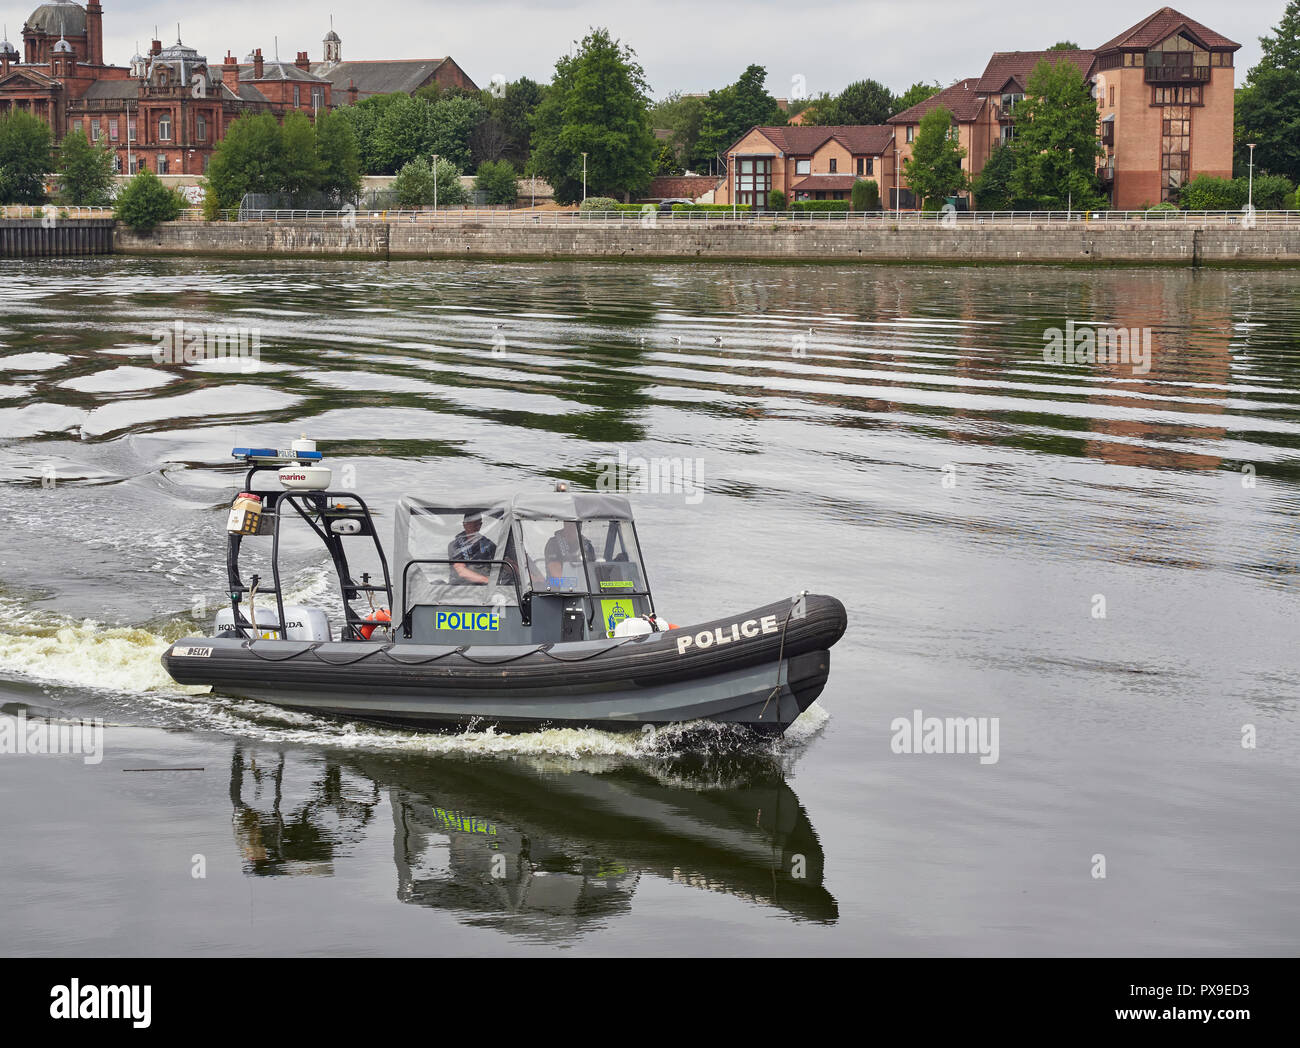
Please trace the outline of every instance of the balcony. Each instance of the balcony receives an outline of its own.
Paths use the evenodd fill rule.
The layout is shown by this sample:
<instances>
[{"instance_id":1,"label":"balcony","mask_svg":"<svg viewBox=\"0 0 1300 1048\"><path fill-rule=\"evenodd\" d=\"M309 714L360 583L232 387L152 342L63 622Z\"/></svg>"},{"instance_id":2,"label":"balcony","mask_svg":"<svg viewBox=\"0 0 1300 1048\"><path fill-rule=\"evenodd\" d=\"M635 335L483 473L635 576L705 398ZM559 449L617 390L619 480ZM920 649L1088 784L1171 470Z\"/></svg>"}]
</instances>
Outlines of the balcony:
<instances>
[{"instance_id":1,"label":"balcony","mask_svg":"<svg viewBox=\"0 0 1300 1048\"><path fill-rule=\"evenodd\" d=\"M1145 82L1152 84L1173 84L1209 82L1211 74L1211 67L1207 65L1146 65L1145 70Z\"/></svg>"}]
</instances>

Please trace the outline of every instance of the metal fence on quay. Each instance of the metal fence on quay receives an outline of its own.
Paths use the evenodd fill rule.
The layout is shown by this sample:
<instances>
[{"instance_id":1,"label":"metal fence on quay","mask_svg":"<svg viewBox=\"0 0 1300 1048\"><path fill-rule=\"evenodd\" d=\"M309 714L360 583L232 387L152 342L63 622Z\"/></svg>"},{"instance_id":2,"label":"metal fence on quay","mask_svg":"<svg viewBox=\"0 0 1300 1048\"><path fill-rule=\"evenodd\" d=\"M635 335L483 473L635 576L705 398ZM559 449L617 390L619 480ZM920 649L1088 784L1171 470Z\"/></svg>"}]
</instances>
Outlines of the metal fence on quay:
<instances>
[{"instance_id":1,"label":"metal fence on quay","mask_svg":"<svg viewBox=\"0 0 1300 1048\"><path fill-rule=\"evenodd\" d=\"M1105 211L974 211L970 212L878 211L871 212L821 211L748 212L739 210L661 211L649 206L643 210L598 211L441 209L356 211L236 209L222 214L224 220L257 222L406 223L431 226L528 228L573 226L594 227L686 228L703 225L819 225L884 229L925 228L1052 226L1074 225L1079 227L1152 226L1192 228L1300 228L1300 210L1274 211L1187 211L1169 210ZM192 209L181 214L183 220L202 220L202 211Z\"/></svg>"}]
</instances>

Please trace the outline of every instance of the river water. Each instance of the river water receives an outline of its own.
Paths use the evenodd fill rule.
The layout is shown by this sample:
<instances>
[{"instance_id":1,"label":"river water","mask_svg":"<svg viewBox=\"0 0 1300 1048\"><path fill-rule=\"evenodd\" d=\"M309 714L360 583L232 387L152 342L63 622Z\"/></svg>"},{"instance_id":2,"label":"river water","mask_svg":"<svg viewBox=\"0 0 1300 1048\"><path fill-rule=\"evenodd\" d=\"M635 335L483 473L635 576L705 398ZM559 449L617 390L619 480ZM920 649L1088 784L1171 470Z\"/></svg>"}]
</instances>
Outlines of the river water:
<instances>
[{"instance_id":1,"label":"river water","mask_svg":"<svg viewBox=\"0 0 1300 1048\"><path fill-rule=\"evenodd\" d=\"M1293 954L1300 939L1296 512L1300 507L1300 288L1291 272L712 265L100 260L0 263L0 713L10 718L107 721L102 762L71 755L0 754L0 882L11 904L0 934L4 954L294 953L1125 954ZM776 748L699 727L637 737L586 731L430 736L320 720L177 688L157 660L168 640L207 630L224 588L224 510L242 478L227 456L233 445L284 445L306 431L385 518L397 496L593 484L612 457L664 459L694 470L700 488L631 495L658 606L684 624L809 590L839 595L850 615L824 695ZM261 347L258 360L156 363L157 335L179 321L195 328L238 326ZM1045 338L1073 321L1131 328L1150 360L1045 360ZM980 717L999 745L986 754L905 751L898 723L916 718ZM326 561L306 544L288 551L295 593L328 605Z\"/></svg>"}]
</instances>

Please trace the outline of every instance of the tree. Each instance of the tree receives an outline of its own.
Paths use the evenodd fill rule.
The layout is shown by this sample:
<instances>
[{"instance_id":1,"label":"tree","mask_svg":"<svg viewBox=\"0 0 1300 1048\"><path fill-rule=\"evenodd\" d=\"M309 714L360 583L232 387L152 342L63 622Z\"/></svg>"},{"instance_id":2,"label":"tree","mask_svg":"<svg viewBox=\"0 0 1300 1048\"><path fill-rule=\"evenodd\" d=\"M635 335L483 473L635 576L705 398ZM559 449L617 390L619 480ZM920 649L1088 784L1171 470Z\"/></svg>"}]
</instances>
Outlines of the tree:
<instances>
[{"instance_id":1,"label":"tree","mask_svg":"<svg viewBox=\"0 0 1300 1048\"><path fill-rule=\"evenodd\" d=\"M211 156L207 178L207 199L211 204L210 210L238 207L247 193L271 194L281 191L285 182L285 156L280 125L271 114L243 115L229 125L225 137Z\"/></svg>"},{"instance_id":2,"label":"tree","mask_svg":"<svg viewBox=\"0 0 1300 1048\"><path fill-rule=\"evenodd\" d=\"M878 183L873 180L858 179L854 182L851 192L851 207L853 211L863 212L880 210L881 200Z\"/></svg>"},{"instance_id":3,"label":"tree","mask_svg":"<svg viewBox=\"0 0 1300 1048\"><path fill-rule=\"evenodd\" d=\"M111 149L92 145L78 126L66 136L60 150L59 203L76 206L102 206L110 200L114 179L114 155Z\"/></svg>"},{"instance_id":4,"label":"tree","mask_svg":"<svg viewBox=\"0 0 1300 1048\"><path fill-rule=\"evenodd\" d=\"M938 210L948 197L958 194L968 188L968 177L960 165L967 151L958 145L954 132L955 126L951 110L938 105L922 118L915 138L911 157L903 161L902 168L908 186L924 203L925 210Z\"/></svg>"},{"instance_id":5,"label":"tree","mask_svg":"<svg viewBox=\"0 0 1300 1048\"><path fill-rule=\"evenodd\" d=\"M26 112L19 110L0 120L0 204L41 204L46 198L44 187L45 176L53 169L53 151L50 127L43 121Z\"/></svg>"},{"instance_id":6,"label":"tree","mask_svg":"<svg viewBox=\"0 0 1300 1048\"><path fill-rule=\"evenodd\" d=\"M514 206L518 197L518 186L516 174L512 166L507 160L487 162L480 165L475 180L475 187L477 191L484 193L488 204L505 205Z\"/></svg>"},{"instance_id":7,"label":"tree","mask_svg":"<svg viewBox=\"0 0 1300 1048\"><path fill-rule=\"evenodd\" d=\"M136 232L148 232L160 223L176 219L186 203L178 193L164 185L154 172L142 168L118 194L115 204L115 217Z\"/></svg>"},{"instance_id":8,"label":"tree","mask_svg":"<svg viewBox=\"0 0 1300 1048\"><path fill-rule=\"evenodd\" d=\"M361 190L361 165L360 150L352 122L340 111L322 110L317 114L315 128L316 150L320 165L320 190L343 201L355 201Z\"/></svg>"},{"instance_id":9,"label":"tree","mask_svg":"<svg viewBox=\"0 0 1300 1048\"><path fill-rule=\"evenodd\" d=\"M1257 169L1287 177L1294 182L1300 181L1300 0L1290 0L1273 35L1260 38L1263 53L1259 63L1249 71L1245 86L1238 94L1236 105L1236 161L1239 170L1244 170L1248 155L1247 142L1257 143L1254 158Z\"/></svg>"},{"instance_id":10,"label":"tree","mask_svg":"<svg viewBox=\"0 0 1300 1048\"><path fill-rule=\"evenodd\" d=\"M819 101L805 122L824 126L839 125L866 125L883 124L895 111L896 100L888 88L874 80L866 79L849 84L838 96L824 103Z\"/></svg>"},{"instance_id":11,"label":"tree","mask_svg":"<svg viewBox=\"0 0 1300 1048\"><path fill-rule=\"evenodd\" d=\"M544 97L545 89L536 82L526 77L522 77L518 80L507 84L495 114L507 136L507 147L504 155L518 169L522 169L529 157L533 115Z\"/></svg>"},{"instance_id":12,"label":"tree","mask_svg":"<svg viewBox=\"0 0 1300 1048\"><path fill-rule=\"evenodd\" d=\"M395 97L383 107L377 118L372 140L372 148L378 173L395 173L411 160L431 154L430 104L423 99L402 95Z\"/></svg>"},{"instance_id":13,"label":"tree","mask_svg":"<svg viewBox=\"0 0 1300 1048\"><path fill-rule=\"evenodd\" d=\"M773 211L783 211L787 210L788 202L786 195L783 190L773 189L768 193L768 210Z\"/></svg>"},{"instance_id":14,"label":"tree","mask_svg":"<svg viewBox=\"0 0 1300 1048\"><path fill-rule=\"evenodd\" d=\"M452 163L441 158L437 161L436 170L437 194L434 190L435 178L434 167L427 158L421 157L405 163L392 184L392 190L399 208L410 209L428 206L436 203L440 206L459 206L468 202L468 196L460 180L458 171Z\"/></svg>"},{"instance_id":15,"label":"tree","mask_svg":"<svg viewBox=\"0 0 1300 1048\"><path fill-rule=\"evenodd\" d=\"M938 83L929 84L922 82L917 82L912 85L901 95L896 98L894 111L891 115L904 111L935 95L942 89Z\"/></svg>"},{"instance_id":16,"label":"tree","mask_svg":"<svg viewBox=\"0 0 1300 1048\"><path fill-rule=\"evenodd\" d=\"M679 93L673 93L655 106L650 113L652 125L655 129L663 129L671 132L669 143L674 153L676 165L683 169L690 166L696 158L699 138L703 125L705 113L705 102L703 98L683 96Z\"/></svg>"},{"instance_id":17,"label":"tree","mask_svg":"<svg viewBox=\"0 0 1300 1048\"><path fill-rule=\"evenodd\" d=\"M1079 46L1076 42L1068 41L1059 41L1047 49L1051 51L1080 50Z\"/></svg>"},{"instance_id":18,"label":"tree","mask_svg":"<svg viewBox=\"0 0 1300 1048\"><path fill-rule=\"evenodd\" d=\"M486 110L478 96L461 93L453 94L449 93L428 106L427 126L428 130L427 151L447 159L462 171L469 168L472 163L470 141L475 130L486 116Z\"/></svg>"},{"instance_id":19,"label":"tree","mask_svg":"<svg viewBox=\"0 0 1300 1048\"><path fill-rule=\"evenodd\" d=\"M575 54L559 58L551 86L535 114L535 128L532 140L535 170L552 185L558 203L571 203L583 197L583 152L587 154L587 185L589 194L636 194L648 187L654 166L655 142L648 115L648 88L641 68L632 49L611 38L607 30L596 28L581 41Z\"/></svg>"},{"instance_id":20,"label":"tree","mask_svg":"<svg viewBox=\"0 0 1300 1048\"><path fill-rule=\"evenodd\" d=\"M1016 162L1014 151L1005 145L999 145L994 147L980 174L973 180L972 189L976 207L982 210L1021 210L1012 194L1011 182Z\"/></svg>"},{"instance_id":21,"label":"tree","mask_svg":"<svg viewBox=\"0 0 1300 1048\"><path fill-rule=\"evenodd\" d=\"M284 118L280 136L282 156L280 185L277 189L294 197L304 197L318 192L321 186L323 167L318 156L316 132L311 119L301 111L289 112Z\"/></svg>"},{"instance_id":22,"label":"tree","mask_svg":"<svg viewBox=\"0 0 1300 1048\"><path fill-rule=\"evenodd\" d=\"M1050 210L1094 210L1105 206L1108 200L1101 190L1096 168L1097 158L1105 154L1097 139L1097 105L1090 86L1076 66L1064 59L1054 65L1043 59L1031 73L1026 84L1026 97L1014 106L1015 136L1010 145L1016 160L1009 186L1010 194L1033 209Z\"/></svg>"},{"instance_id":23,"label":"tree","mask_svg":"<svg viewBox=\"0 0 1300 1048\"><path fill-rule=\"evenodd\" d=\"M692 162L703 167L725 152L739 137L755 126L777 126L786 124L787 120L774 99L765 89L766 69L752 63L734 84L710 92L704 103L703 117Z\"/></svg>"}]
</instances>

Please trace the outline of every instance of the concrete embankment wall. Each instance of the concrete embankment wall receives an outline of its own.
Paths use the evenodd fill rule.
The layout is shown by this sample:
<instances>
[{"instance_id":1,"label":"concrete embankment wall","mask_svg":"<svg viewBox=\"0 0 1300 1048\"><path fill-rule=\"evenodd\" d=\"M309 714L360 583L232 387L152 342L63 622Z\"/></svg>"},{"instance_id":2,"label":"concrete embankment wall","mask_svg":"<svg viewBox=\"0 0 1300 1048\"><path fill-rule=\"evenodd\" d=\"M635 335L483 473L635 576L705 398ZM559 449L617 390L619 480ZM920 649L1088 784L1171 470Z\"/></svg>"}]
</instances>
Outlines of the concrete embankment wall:
<instances>
[{"instance_id":1,"label":"concrete embankment wall","mask_svg":"<svg viewBox=\"0 0 1300 1048\"><path fill-rule=\"evenodd\" d=\"M1194 229L1143 223L1102 225L1078 223L1049 225L926 227L787 222L658 226L577 224L496 225L473 223L439 225L359 219L351 226L336 220L228 223L171 223L145 236L117 227L116 251L131 254L188 254L307 257L329 256L395 259L446 257L550 258L739 259L761 261L822 261L982 263L1154 264L1184 266L1221 264L1252 265L1300 264L1300 227Z\"/></svg>"},{"instance_id":2,"label":"concrete embankment wall","mask_svg":"<svg viewBox=\"0 0 1300 1048\"><path fill-rule=\"evenodd\" d=\"M0 219L0 258L54 257L107 254L112 252L114 245L114 222L110 219L62 219L56 214L47 219Z\"/></svg>"}]
</instances>

